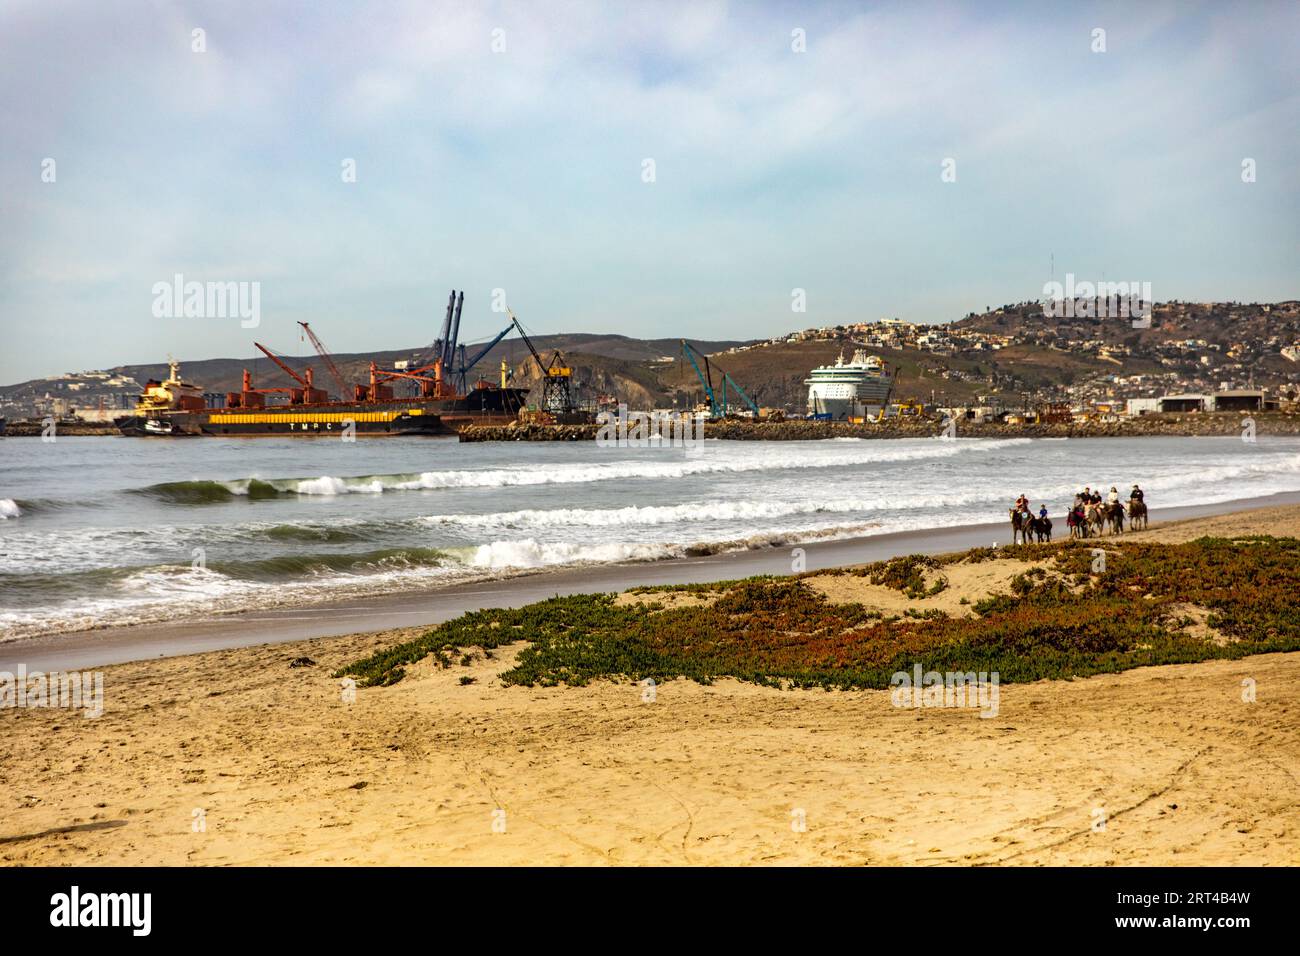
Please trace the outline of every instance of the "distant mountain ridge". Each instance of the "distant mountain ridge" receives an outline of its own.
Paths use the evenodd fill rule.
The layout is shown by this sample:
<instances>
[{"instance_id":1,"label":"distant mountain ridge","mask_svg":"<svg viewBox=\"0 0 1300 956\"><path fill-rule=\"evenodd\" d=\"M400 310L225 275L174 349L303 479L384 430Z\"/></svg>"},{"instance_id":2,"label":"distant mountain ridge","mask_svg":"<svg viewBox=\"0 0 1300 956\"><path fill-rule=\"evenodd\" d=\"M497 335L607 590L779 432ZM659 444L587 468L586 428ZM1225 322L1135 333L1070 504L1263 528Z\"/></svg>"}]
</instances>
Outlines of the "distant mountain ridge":
<instances>
[{"instance_id":1,"label":"distant mountain ridge","mask_svg":"<svg viewBox=\"0 0 1300 956\"><path fill-rule=\"evenodd\" d=\"M1155 303L1149 327L1135 328L1129 318L1048 316L1039 301L991 307L946 324L922 325L892 319L806 329L763 340L688 340L699 353L709 356L715 383L724 369L758 405L803 412L808 372L859 345L882 357L897 379L895 398L933 404L964 404L987 398L1016 405L1045 400L1079 402L1225 387L1266 387L1281 395L1300 394L1300 300L1271 303ZM704 390L693 368L681 360L680 338L640 339L618 334L570 333L534 336L533 342L546 359L559 347L586 397L615 397L634 408L679 407L704 401ZM19 418L47 394L84 409L106 398L108 407L129 407L140 383L166 375L166 362L158 361L104 370L122 377L112 386L68 376L0 387L0 413ZM239 390L244 368L252 373L255 387L291 386L291 378L261 354L248 358L182 359L182 375L212 394ZM482 358L469 375L497 381L504 360L516 385L534 386L541 377L523 341L512 333ZM348 383L366 382L371 360L383 367L426 359L425 347L335 354L334 359ZM316 354L283 357L295 371L314 366L317 386L339 391ZM484 343L466 343L466 354L473 356Z\"/></svg>"}]
</instances>

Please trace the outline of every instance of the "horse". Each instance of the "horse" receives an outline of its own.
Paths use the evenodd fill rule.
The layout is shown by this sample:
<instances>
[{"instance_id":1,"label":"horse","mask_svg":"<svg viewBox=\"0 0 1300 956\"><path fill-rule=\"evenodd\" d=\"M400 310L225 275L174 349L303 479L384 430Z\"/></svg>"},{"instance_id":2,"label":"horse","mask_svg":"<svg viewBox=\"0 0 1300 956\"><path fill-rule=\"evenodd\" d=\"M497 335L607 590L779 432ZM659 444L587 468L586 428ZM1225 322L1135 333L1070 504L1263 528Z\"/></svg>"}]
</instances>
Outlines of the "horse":
<instances>
[{"instance_id":1,"label":"horse","mask_svg":"<svg viewBox=\"0 0 1300 956\"><path fill-rule=\"evenodd\" d=\"M1096 503L1088 503L1085 513L1087 525L1087 530L1089 534L1099 534L1102 532L1105 520L1101 505Z\"/></svg>"},{"instance_id":2,"label":"horse","mask_svg":"<svg viewBox=\"0 0 1300 956\"><path fill-rule=\"evenodd\" d=\"M1139 522L1143 531L1147 526L1147 507L1142 499L1131 499L1129 503L1128 515L1130 522L1130 528L1133 530L1139 530Z\"/></svg>"},{"instance_id":3,"label":"horse","mask_svg":"<svg viewBox=\"0 0 1300 956\"><path fill-rule=\"evenodd\" d=\"M1015 545L1018 535L1023 543L1029 543L1029 526L1031 517L1017 508L1010 508L1009 512L1012 526L1013 538L1012 544Z\"/></svg>"},{"instance_id":4,"label":"horse","mask_svg":"<svg viewBox=\"0 0 1300 956\"><path fill-rule=\"evenodd\" d=\"M1035 536L1038 543L1050 543L1052 531L1052 523L1050 518L1046 517L1031 517L1028 523L1029 532Z\"/></svg>"},{"instance_id":5,"label":"horse","mask_svg":"<svg viewBox=\"0 0 1300 956\"><path fill-rule=\"evenodd\" d=\"M1118 501L1106 505L1104 511L1104 516L1112 534L1122 534L1124 529L1123 525L1125 513L1122 505Z\"/></svg>"}]
</instances>

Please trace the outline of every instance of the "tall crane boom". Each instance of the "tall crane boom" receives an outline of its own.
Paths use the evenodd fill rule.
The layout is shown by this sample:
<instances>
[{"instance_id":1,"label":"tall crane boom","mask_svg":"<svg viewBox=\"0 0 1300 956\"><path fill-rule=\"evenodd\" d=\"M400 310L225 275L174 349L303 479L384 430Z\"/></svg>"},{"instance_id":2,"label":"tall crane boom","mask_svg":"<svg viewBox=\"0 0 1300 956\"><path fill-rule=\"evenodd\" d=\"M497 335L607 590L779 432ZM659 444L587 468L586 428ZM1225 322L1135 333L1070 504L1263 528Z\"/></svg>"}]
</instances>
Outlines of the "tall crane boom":
<instances>
[{"instance_id":1,"label":"tall crane boom","mask_svg":"<svg viewBox=\"0 0 1300 956\"><path fill-rule=\"evenodd\" d=\"M340 390L339 397L345 400L348 396L348 385L322 342L306 322L299 322L318 354L324 362L331 376Z\"/></svg>"},{"instance_id":2,"label":"tall crane boom","mask_svg":"<svg viewBox=\"0 0 1300 956\"><path fill-rule=\"evenodd\" d=\"M696 351L683 339L681 343L683 352L689 360L708 397L713 417L726 417L729 411L728 385L748 405L756 417L761 413L759 407L730 375L722 369L718 369L721 376L721 402L714 388L712 376L713 367L707 355L702 355L707 373L702 372L696 358Z\"/></svg>"},{"instance_id":3,"label":"tall crane boom","mask_svg":"<svg viewBox=\"0 0 1300 956\"><path fill-rule=\"evenodd\" d=\"M546 364L512 311L507 310L513 325L519 332L532 355L541 373L543 386L541 409L547 412L564 415L573 411L575 407L572 386L572 369L564 364L563 355L557 347L550 363Z\"/></svg>"},{"instance_id":4,"label":"tall crane boom","mask_svg":"<svg viewBox=\"0 0 1300 956\"><path fill-rule=\"evenodd\" d=\"M541 374L544 378L548 372L548 368L521 325L511 310L507 310L513 325L518 331L522 339L534 358Z\"/></svg>"},{"instance_id":5,"label":"tall crane boom","mask_svg":"<svg viewBox=\"0 0 1300 956\"><path fill-rule=\"evenodd\" d=\"M305 387L310 387L311 383L297 373L269 349L260 343L254 341L254 345L293 379L297 381Z\"/></svg>"},{"instance_id":6,"label":"tall crane boom","mask_svg":"<svg viewBox=\"0 0 1300 956\"><path fill-rule=\"evenodd\" d=\"M482 348L469 361L462 361L461 367L457 371L459 378L459 387L462 392L467 391L467 373L510 332L514 326L513 320L512 324L507 326Z\"/></svg>"},{"instance_id":7,"label":"tall crane boom","mask_svg":"<svg viewBox=\"0 0 1300 956\"><path fill-rule=\"evenodd\" d=\"M690 362L701 384L704 388L710 404L712 417L719 417L719 407L711 382L711 370L707 380L695 358L695 350L683 339L681 343L683 352ZM708 361L705 356L706 366Z\"/></svg>"}]
</instances>

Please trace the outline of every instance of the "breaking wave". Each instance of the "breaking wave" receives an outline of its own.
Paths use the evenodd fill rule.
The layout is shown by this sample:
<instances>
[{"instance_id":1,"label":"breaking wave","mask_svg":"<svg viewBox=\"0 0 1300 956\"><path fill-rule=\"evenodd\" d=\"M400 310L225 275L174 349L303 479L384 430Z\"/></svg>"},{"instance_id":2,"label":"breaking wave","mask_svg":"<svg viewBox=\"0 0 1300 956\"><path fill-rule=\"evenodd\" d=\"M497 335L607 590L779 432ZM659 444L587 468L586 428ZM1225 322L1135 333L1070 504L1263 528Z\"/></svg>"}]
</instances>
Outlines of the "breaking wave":
<instances>
[{"instance_id":1,"label":"breaking wave","mask_svg":"<svg viewBox=\"0 0 1300 956\"><path fill-rule=\"evenodd\" d=\"M137 489L132 489L132 493L154 498L172 503L196 505L225 502L241 496L253 499L277 497L284 492L273 484L256 479L230 481L196 480L160 483Z\"/></svg>"},{"instance_id":2,"label":"breaking wave","mask_svg":"<svg viewBox=\"0 0 1300 956\"><path fill-rule=\"evenodd\" d=\"M785 546L802 542L860 535L875 525L859 525L809 529L801 532L763 531L737 539L688 543L650 542L549 542L528 538L449 548L399 548L356 553L290 555L249 561L211 562L205 567L162 565L104 568L58 574L0 574L0 589L21 600L12 609L0 610L0 629L7 640L88 628L160 622L201 614L308 605L324 599L358 598L455 583L514 576L542 569L641 562Z\"/></svg>"},{"instance_id":3,"label":"breaking wave","mask_svg":"<svg viewBox=\"0 0 1300 956\"><path fill-rule=\"evenodd\" d=\"M12 499L0 499L0 520L5 520L18 517L23 513L18 504Z\"/></svg>"},{"instance_id":4,"label":"breaking wave","mask_svg":"<svg viewBox=\"0 0 1300 956\"><path fill-rule=\"evenodd\" d=\"M245 479L223 481L203 480L162 483L136 489L136 493L179 504L202 504L228 501L238 497L261 498L301 495L379 494L395 491L482 488L642 479L667 479L701 475L816 468L820 469L950 457L964 453L981 453L1030 442L1028 437L996 440L964 439L945 441L936 439L908 447L856 447L833 454L809 455L806 451L771 454L769 448L754 457L727 460L711 458L706 447L699 456L670 460L639 460L602 463L568 463L480 470L454 470L345 477L323 476L313 478Z\"/></svg>"}]
</instances>

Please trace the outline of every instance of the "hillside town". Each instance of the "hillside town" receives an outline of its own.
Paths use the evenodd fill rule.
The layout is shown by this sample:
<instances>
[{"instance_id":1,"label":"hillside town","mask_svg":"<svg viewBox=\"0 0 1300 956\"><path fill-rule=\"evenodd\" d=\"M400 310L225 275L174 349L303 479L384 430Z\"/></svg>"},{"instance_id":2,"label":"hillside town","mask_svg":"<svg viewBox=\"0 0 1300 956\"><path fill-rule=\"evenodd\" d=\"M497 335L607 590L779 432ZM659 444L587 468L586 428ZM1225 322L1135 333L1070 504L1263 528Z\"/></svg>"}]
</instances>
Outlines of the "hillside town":
<instances>
[{"instance_id":1,"label":"hillside town","mask_svg":"<svg viewBox=\"0 0 1300 956\"><path fill-rule=\"evenodd\" d=\"M1270 304L1158 303L1153 307L1149 327L1137 328L1126 318L1055 319L1047 317L1038 301L1006 305L948 324L931 325L892 318L842 325L809 328L728 349L730 354L753 353L804 342L826 342L847 347L853 344L905 356L910 352L933 361L943 381L970 385L974 394L963 404L943 404L935 411L970 420L1020 422L1109 421L1155 413L1295 409L1300 399L1300 301ZM1043 374L1026 376L1029 366Z\"/></svg>"}]
</instances>

